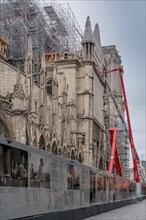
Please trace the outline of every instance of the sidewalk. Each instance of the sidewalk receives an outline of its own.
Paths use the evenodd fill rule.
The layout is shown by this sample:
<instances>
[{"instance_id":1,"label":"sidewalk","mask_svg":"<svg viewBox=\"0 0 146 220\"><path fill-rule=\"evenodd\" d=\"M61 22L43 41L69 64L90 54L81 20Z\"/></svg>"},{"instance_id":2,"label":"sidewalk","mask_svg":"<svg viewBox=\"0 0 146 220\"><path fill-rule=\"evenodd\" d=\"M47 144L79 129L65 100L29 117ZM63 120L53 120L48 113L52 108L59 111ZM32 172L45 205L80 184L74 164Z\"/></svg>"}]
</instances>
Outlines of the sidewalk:
<instances>
[{"instance_id":1,"label":"sidewalk","mask_svg":"<svg viewBox=\"0 0 146 220\"><path fill-rule=\"evenodd\" d=\"M89 218L83 219L86 220L146 220L146 200L141 201L143 202L138 202L138 203L126 206L121 208L106 212L106 213L99 214L95 216L93 216Z\"/></svg>"}]
</instances>

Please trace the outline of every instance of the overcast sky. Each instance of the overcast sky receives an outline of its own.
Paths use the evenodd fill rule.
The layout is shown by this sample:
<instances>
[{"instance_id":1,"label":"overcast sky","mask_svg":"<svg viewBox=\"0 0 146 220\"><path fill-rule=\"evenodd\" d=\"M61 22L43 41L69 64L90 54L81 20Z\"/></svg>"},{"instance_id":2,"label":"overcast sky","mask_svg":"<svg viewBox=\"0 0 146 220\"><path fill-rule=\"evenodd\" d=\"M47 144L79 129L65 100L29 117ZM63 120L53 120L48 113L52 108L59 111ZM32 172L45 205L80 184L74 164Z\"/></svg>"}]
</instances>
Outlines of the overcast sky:
<instances>
[{"instance_id":1,"label":"overcast sky","mask_svg":"<svg viewBox=\"0 0 146 220\"><path fill-rule=\"evenodd\" d=\"M146 16L146 0L109 0L81 1L77 0L71 1L67 1L68 2L83 31L84 31L86 18L89 14L93 30L95 23L98 23L100 30L101 40L102 46L111 45L116 45L118 51L121 57L124 68L124 80L126 88L128 102L130 114L133 133L134 141L136 148L141 159L146 159L146 119L145 115L146 107L145 108L146 100L146 89L145 85L146 81L145 79L146 71L145 60L146 62L146 43L145 39L146 31L146 22L145 24Z\"/></svg>"}]
</instances>

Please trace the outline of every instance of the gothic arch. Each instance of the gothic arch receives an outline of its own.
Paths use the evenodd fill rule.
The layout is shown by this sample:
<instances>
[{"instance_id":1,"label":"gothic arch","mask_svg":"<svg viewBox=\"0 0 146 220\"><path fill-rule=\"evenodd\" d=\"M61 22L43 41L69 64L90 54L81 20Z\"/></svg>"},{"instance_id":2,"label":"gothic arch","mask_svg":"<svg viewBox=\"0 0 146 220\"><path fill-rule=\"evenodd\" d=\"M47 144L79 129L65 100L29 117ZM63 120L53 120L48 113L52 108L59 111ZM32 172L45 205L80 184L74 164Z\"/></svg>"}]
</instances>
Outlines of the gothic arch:
<instances>
[{"instance_id":1,"label":"gothic arch","mask_svg":"<svg viewBox=\"0 0 146 220\"><path fill-rule=\"evenodd\" d=\"M68 156L67 153L67 147L65 145L63 148L63 157L67 157Z\"/></svg>"},{"instance_id":2,"label":"gothic arch","mask_svg":"<svg viewBox=\"0 0 146 220\"><path fill-rule=\"evenodd\" d=\"M51 96L55 96L57 89L58 85L57 80L51 79L53 78L48 78L46 81L46 90L47 94Z\"/></svg>"},{"instance_id":3,"label":"gothic arch","mask_svg":"<svg viewBox=\"0 0 146 220\"><path fill-rule=\"evenodd\" d=\"M75 155L75 159L77 162L78 158L78 153L76 151Z\"/></svg>"},{"instance_id":4,"label":"gothic arch","mask_svg":"<svg viewBox=\"0 0 146 220\"><path fill-rule=\"evenodd\" d=\"M0 135L2 135L7 138L13 138L13 137L12 133L7 124L0 116Z\"/></svg>"},{"instance_id":5,"label":"gothic arch","mask_svg":"<svg viewBox=\"0 0 146 220\"><path fill-rule=\"evenodd\" d=\"M99 165L99 169L103 169L103 160L101 156L100 158Z\"/></svg>"},{"instance_id":6,"label":"gothic arch","mask_svg":"<svg viewBox=\"0 0 146 220\"><path fill-rule=\"evenodd\" d=\"M76 151L72 150L71 155L71 160L75 160L75 152Z\"/></svg>"},{"instance_id":7,"label":"gothic arch","mask_svg":"<svg viewBox=\"0 0 146 220\"><path fill-rule=\"evenodd\" d=\"M61 146L58 151L58 155L61 156L62 156L62 151Z\"/></svg>"},{"instance_id":8,"label":"gothic arch","mask_svg":"<svg viewBox=\"0 0 146 220\"><path fill-rule=\"evenodd\" d=\"M51 146L49 142L47 145L47 151L50 152L51 152Z\"/></svg>"},{"instance_id":9,"label":"gothic arch","mask_svg":"<svg viewBox=\"0 0 146 220\"><path fill-rule=\"evenodd\" d=\"M55 83L53 79L48 79L47 82L46 86L46 90L48 95L53 96L54 94L53 95L54 85Z\"/></svg>"},{"instance_id":10,"label":"gothic arch","mask_svg":"<svg viewBox=\"0 0 146 220\"><path fill-rule=\"evenodd\" d=\"M78 157L78 161L81 163L83 163L83 156L81 152L80 152Z\"/></svg>"},{"instance_id":11,"label":"gothic arch","mask_svg":"<svg viewBox=\"0 0 146 220\"><path fill-rule=\"evenodd\" d=\"M29 134L27 128L26 130L26 145L30 145L30 139Z\"/></svg>"},{"instance_id":12,"label":"gothic arch","mask_svg":"<svg viewBox=\"0 0 146 220\"><path fill-rule=\"evenodd\" d=\"M70 151L68 151L67 158L70 159L71 159L71 155Z\"/></svg>"},{"instance_id":13,"label":"gothic arch","mask_svg":"<svg viewBox=\"0 0 146 220\"><path fill-rule=\"evenodd\" d=\"M35 146L37 146L37 141L36 137L34 137L32 145Z\"/></svg>"},{"instance_id":14,"label":"gothic arch","mask_svg":"<svg viewBox=\"0 0 146 220\"><path fill-rule=\"evenodd\" d=\"M54 141L52 145L52 153L56 155L57 155L57 145L55 141Z\"/></svg>"},{"instance_id":15,"label":"gothic arch","mask_svg":"<svg viewBox=\"0 0 146 220\"><path fill-rule=\"evenodd\" d=\"M38 146L38 142L36 132L35 130L34 137L32 143L33 146Z\"/></svg>"},{"instance_id":16,"label":"gothic arch","mask_svg":"<svg viewBox=\"0 0 146 220\"><path fill-rule=\"evenodd\" d=\"M47 132L46 136L45 140L47 141L45 142L49 142L49 134Z\"/></svg>"},{"instance_id":17,"label":"gothic arch","mask_svg":"<svg viewBox=\"0 0 146 220\"><path fill-rule=\"evenodd\" d=\"M39 143L39 149L41 149L45 150L45 140L43 134L40 136Z\"/></svg>"}]
</instances>

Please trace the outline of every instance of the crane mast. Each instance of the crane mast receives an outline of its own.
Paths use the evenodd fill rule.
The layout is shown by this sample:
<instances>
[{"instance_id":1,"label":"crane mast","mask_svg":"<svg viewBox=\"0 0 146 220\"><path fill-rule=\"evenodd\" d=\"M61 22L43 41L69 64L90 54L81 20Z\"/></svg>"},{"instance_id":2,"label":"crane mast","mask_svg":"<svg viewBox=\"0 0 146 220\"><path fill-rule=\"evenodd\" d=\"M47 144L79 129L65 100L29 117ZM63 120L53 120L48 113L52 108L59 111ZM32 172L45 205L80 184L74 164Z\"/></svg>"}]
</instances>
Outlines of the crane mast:
<instances>
[{"instance_id":1,"label":"crane mast","mask_svg":"<svg viewBox=\"0 0 146 220\"><path fill-rule=\"evenodd\" d=\"M110 128L109 131L110 135L111 149L111 157L108 171L111 175L113 173L114 165L115 165L116 170L116 174L122 177L122 172L121 167L120 160L117 148L116 142L118 133L118 129L116 128Z\"/></svg>"},{"instance_id":2,"label":"crane mast","mask_svg":"<svg viewBox=\"0 0 146 220\"><path fill-rule=\"evenodd\" d=\"M117 72L118 70L119 73L122 89L124 99L124 103L126 111L126 115L128 124L128 130L130 143L132 156L133 163L134 175L134 181L138 183L139 181L140 183L140 180L138 168L136 156L136 152L134 142L132 130L131 124L129 111L128 104L127 100L125 87L123 77L123 69L122 67L120 68L114 69L107 71L106 70L106 74L114 72Z\"/></svg>"}]
</instances>

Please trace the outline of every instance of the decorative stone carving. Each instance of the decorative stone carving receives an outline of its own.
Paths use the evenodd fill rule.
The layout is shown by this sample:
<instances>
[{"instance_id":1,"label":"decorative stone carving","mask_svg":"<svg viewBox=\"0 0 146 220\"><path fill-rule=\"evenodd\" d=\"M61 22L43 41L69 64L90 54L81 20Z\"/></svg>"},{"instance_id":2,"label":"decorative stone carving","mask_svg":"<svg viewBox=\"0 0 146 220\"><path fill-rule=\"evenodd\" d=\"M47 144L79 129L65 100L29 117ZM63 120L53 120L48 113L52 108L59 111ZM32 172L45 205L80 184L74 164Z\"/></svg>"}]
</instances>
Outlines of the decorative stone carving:
<instances>
[{"instance_id":1,"label":"decorative stone carving","mask_svg":"<svg viewBox=\"0 0 146 220\"><path fill-rule=\"evenodd\" d=\"M18 98L22 100L24 100L26 96L25 95L23 88L23 85L21 84L16 83L14 86L13 97L14 98Z\"/></svg>"},{"instance_id":2,"label":"decorative stone carving","mask_svg":"<svg viewBox=\"0 0 146 220\"><path fill-rule=\"evenodd\" d=\"M4 110L10 111L12 108L12 103L10 98L6 99L2 98L0 98L0 109L2 112L2 108Z\"/></svg>"},{"instance_id":3,"label":"decorative stone carving","mask_svg":"<svg viewBox=\"0 0 146 220\"><path fill-rule=\"evenodd\" d=\"M116 51L115 50L111 50L110 53L110 58L113 59L116 57Z\"/></svg>"},{"instance_id":4,"label":"decorative stone carving","mask_svg":"<svg viewBox=\"0 0 146 220\"><path fill-rule=\"evenodd\" d=\"M34 124L39 125L40 122L39 121L38 115L37 114L33 112L34 113L29 114L28 117L28 123L30 124Z\"/></svg>"}]
</instances>

